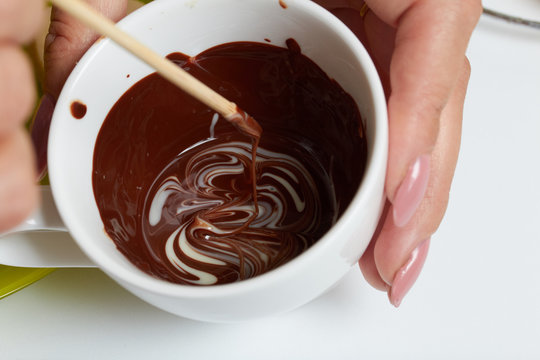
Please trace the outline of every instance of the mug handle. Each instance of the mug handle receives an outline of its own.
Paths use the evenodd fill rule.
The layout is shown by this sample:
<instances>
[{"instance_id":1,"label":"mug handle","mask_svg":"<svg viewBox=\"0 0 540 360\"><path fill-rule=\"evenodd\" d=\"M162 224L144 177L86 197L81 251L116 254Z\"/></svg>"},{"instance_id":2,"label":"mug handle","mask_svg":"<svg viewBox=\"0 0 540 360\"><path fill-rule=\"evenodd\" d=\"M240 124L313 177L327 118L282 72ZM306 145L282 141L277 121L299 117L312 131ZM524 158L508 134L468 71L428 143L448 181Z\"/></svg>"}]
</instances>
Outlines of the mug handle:
<instances>
[{"instance_id":1,"label":"mug handle","mask_svg":"<svg viewBox=\"0 0 540 360\"><path fill-rule=\"evenodd\" d=\"M52 268L65 267L92 267L96 266L80 249L70 235L61 218L55 205L50 186L40 186L41 201L38 209L19 226L4 233L0 233L0 264L11 266Z\"/></svg>"}]
</instances>

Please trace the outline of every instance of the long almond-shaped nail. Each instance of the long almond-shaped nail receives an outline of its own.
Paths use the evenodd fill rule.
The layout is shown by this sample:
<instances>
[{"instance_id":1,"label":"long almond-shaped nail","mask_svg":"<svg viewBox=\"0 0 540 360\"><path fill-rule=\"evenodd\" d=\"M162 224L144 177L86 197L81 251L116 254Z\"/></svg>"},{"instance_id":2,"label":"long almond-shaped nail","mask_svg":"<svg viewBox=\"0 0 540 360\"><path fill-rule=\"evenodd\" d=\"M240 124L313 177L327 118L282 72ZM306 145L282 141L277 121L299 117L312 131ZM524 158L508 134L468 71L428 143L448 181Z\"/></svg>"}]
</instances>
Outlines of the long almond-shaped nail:
<instances>
[{"instance_id":1,"label":"long almond-shaped nail","mask_svg":"<svg viewBox=\"0 0 540 360\"><path fill-rule=\"evenodd\" d=\"M418 157L410 167L406 175L396 193L393 203L393 219L396 226L401 227L405 226L411 219L423 198L428 184L430 171L430 155L423 155Z\"/></svg>"},{"instance_id":2,"label":"long almond-shaped nail","mask_svg":"<svg viewBox=\"0 0 540 360\"><path fill-rule=\"evenodd\" d=\"M421 271L426 259L430 242L430 237L419 244L412 252L408 260L398 271L395 276L390 289L388 293L389 299L392 305L398 308L403 299L415 283Z\"/></svg>"}]
</instances>

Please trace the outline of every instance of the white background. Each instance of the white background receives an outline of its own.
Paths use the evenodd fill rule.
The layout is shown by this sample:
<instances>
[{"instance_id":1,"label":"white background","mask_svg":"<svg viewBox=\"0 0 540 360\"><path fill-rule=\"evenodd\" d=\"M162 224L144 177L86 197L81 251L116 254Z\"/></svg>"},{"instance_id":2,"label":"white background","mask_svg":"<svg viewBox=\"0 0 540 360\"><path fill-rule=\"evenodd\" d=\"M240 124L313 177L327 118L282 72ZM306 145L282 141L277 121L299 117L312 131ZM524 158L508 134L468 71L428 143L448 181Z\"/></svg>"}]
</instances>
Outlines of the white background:
<instances>
[{"instance_id":1,"label":"white background","mask_svg":"<svg viewBox=\"0 0 540 360\"><path fill-rule=\"evenodd\" d=\"M473 69L465 110L462 149L446 218L434 237L424 272L399 309L390 306L384 294L371 289L365 282L358 269L354 269L335 289L309 304L288 314L246 323L227 325L208 324L182 319L156 309L132 296L97 270L58 270L39 282L0 301L0 359L97 359L101 358L266 359L540 359L540 30L528 29L483 17L473 36L468 53ZM484 4L540 20L540 1L491 0Z\"/></svg>"}]
</instances>

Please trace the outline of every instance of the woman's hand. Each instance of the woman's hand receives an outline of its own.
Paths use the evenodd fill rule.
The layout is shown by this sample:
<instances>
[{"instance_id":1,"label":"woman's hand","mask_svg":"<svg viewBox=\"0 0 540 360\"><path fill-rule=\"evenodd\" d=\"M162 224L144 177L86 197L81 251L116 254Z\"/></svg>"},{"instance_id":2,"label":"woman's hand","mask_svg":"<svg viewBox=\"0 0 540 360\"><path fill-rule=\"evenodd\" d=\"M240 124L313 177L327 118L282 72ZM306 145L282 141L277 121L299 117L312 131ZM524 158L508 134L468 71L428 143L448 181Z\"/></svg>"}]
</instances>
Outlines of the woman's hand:
<instances>
[{"instance_id":1,"label":"woman's hand","mask_svg":"<svg viewBox=\"0 0 540 360\"><path fill-rule=\"evenodd\" d=\"M43 0L1 0L0 5L0 232L18 224L27 216L37 203L38 197L37 189L35 185L35 162L31 144L24 128L24 123L30 115L34 105L35 95L34 79L31 65L20 46L32 39L39 28L43 18L44 4Z\"/></svg>"},{"instance_id":2,"label":"woman's hand","mask_svg":"<svg viewBox=\"0 0 540 360\"><path fill-rule=\"evenodd\" d=\"M23 220L36 205L38 198L36 183L36 162L32 147L23 124L32 111L35 101L34 77L30 63L19 45L32 39L40 27L44 14L44 0L1 0L0 5L0 232L15 226ZM32 130L32 136L37 153L38 172L42 172L45 168L47 135L55 103L63 85L76 63L97 38L96 34L63 12L53 8L49 33L46 39L44 95L35 118ZM89 0L88 2L107 16L116 21L125 16L127 0Z\"/></svg>"},{"instance_id":3,"label":"woman's hand","mask_svg":"<svg viewBox=\"0 0 540 360\"><path fill-rule=\"evenodd\" d=\"M469 66L464 54L472 31L481 13L480 0L436 0L367 0L368 11L361 0L317 0L330 9L356 33L371 53L387 91L390 128L389 164L386 182L387 206L376 235L360 261L360 265L367 280L376 288L388 291L390 301L397 307L417 278L427 254L430 238L440 224L445 211L459 149L463 103L469 75ZM29 146L19 125L32 104L30 86L31 75L28 65L19 67L20 74L9 79L24 79L25 85L16 92L14 80L0 82L0 114L10 114L0 124L0 230L19 221L35 201L35 189L28 179L33 179ZM76 62L98 36L61 11L53 10L51 26L46 42L45 61L46 75L44 87L45 94L34 124L37 131L46 131L55 102L66 79ZM126 14L126 1L90 0L91 4L116 22ZM0 50L0 72L11 67L8 61L20 62L21 54L11 45L1 45ZM32 33L29 25L27 34L14 23L10 26L0 25L0 39L24 40ZM21 198L21 210L15 211L3 199ZM11 106L17 101L2 101L16 96L23 98L16 107ZM0 8L0 19L10 19L4 14L4 3ZM14 8L18 1L3 0ZM24 161L13 161L22 157L26 153ZM37 23L29 19L28 24Z\"/></svg>"},{"instance_id":4,"label":"woman's hand","mask_svg":"<svg viewBox=\"0 0 540 360\"><path fill-rule=\"evenodd\" d=\"M388 202L378 229L368 248L360 261L360 266L367 281L377 289L387 291L391 304L398 306L419 275L427 254L430 238L441 222L447 206L450 188L459 151L463 106L470 70L465 54L469 39L482 11L481 3L477 0L405 0L356 0L318 0L317 2L329 9L353 30L371 54L384 84L388 99L389 131L389 157L385 190Z\"/></svg>"},{"instance_id":5,"label":"woman's hand","mask_svg":"<svg viewBox=\"0 0 540 360\"><path fill-rule=\"evenodd\" d=\"M49 127L56 102L67 78L79 60L93 43L98 39L99 35L89 28L81 23L71 16L57 8L53 6L49 31L45 40L44 65L45 69L44 92L32 129L32 139L36 148L38 173L43 174L46 167L46 156ZM127 11L127 0L85 0L93 7L107 17L116 22L125 16Z\"/></svg>"}]
</instances>

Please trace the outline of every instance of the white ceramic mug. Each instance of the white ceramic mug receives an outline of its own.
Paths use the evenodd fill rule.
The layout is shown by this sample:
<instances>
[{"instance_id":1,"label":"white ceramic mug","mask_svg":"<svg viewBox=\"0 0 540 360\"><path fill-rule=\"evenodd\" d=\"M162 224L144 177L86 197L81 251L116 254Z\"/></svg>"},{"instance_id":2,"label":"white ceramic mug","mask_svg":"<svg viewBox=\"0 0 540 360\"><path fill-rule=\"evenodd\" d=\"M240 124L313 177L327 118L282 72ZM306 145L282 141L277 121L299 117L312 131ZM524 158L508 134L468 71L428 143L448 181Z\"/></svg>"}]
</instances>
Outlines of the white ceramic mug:
<instances>
[{"instance_id":1,"label":"white ceramic mug","mask_svg":"<svg viewBox=\"0 0 540 360\"><path fill-rule=\"evenodd\" d=\"M97 266L122 286L150 304L180 316L209 321L237 321L291 310L317 297L344 276L362 255L372 236L382 209L387 152L387 119L385 98L376 70L363 46L350 30L334 16L309 0L285 0L286 7L276 0L158 0L138 10L121 21L119 26L164 56L173 52L195 55L212 46L233 41L263 41L269 38L274 45L285 45L285 40L292 37L298 42L304 54L316 62L330 77L335 79L357 102L364 121L368 147L367 166L361 185L350 205L330 231L304 253L279 268L254 278L230 284L201 287L179 285L155 278L138 269L117 250L112 240L107 237L93 194L92 175L93 150L98 132L108 112L122 94L136 82L151 73L152 69L107 39L99 41L81 59L66 83L56 106L50 130L48 149L48 167L52 191L42 187L43 200L40 210L23 225L0 239L0 263L22 266ZM77 99L85 102L88 110L83 120L75 120L70 112L70 104ZM66 232L63 223L85 256L81 253ZM59 213L59 217L53 204L53 197Z\"/></svg>"}]
</instances>

